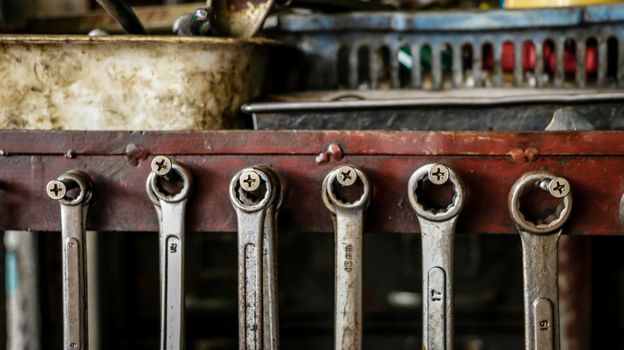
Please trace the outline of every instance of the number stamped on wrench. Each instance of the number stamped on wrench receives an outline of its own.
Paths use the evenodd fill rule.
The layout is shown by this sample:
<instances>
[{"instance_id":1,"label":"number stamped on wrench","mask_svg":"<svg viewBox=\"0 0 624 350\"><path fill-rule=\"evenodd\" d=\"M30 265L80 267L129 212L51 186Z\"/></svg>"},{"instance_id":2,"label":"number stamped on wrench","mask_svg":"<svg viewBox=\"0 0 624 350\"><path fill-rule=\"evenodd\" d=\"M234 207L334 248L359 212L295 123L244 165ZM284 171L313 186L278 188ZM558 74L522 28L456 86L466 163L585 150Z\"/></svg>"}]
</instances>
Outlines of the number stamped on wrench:
<instances>
[{"instance_id":1,"label":"number stamped on wrench","mask_svg":"<svg viewBox=\"0 0 624 350\"><path fill-rule=\"evenodd\" d=\"M558 282L557 277L558 244L562 231L562 227L570 216L572 205L572 198L570 186L567 180L544 172L525 173L512 187L509 196L509 208L511 216L518 228L521 237L523 250L524 299L525 317L525 350L560 350L559 330ZM530 218L521 211L521 203L524 195L531 188L548 192L550 196L560 201L552 214L542 218Z\"/></svg>"},{"instance_id":2,"label":"number stamped on wrench","mask_svg":"<svg viewBox=\"0 0 624 350\"><path fill-rule=\"evenodd\" d=\"M423 350L453 350L453 303L452 272L453 242L457 218L463 206L464 198L464 191L462 183L453 170L441 164L428 164L416 170L411 177L408 184L408 197L413 208L417 214L422 237L423 273ZM451 203L445 208L438 210L434 210L426 205L419 196L420 189L427 181L436 186L446 185L450 181L454 194Z\"/></svg>"},{"instance_id":3,"label":"number stamped on wrench","mask_svg":"<svg viewBox=\"0 0 624 350\"><path fill-rule=\"evenodd\" d=\"M335 258L335 337L334 346L335 350L348 349L361 349L362 338L362 247L364 212L370 200L370 185L368 179L362 171L354 166L347 165L336 168L327 175L322 185L322 197L326 206L331 213L336 237ZM355 201L350 201L340 196L340 190L356 188L358 184L361 185L361 193Z\"/></svg>"},{"instance_id":4,"label":"number stamped on wrench","mask_svg":"<svg viewBox=\"0 0 624 350\"><path fill-rule=\"evenodd\" d=\"M184 261L185 215L187 202L192 186L192 178L190 172L184 167L163 156L156 156L152 162L152 171L147 179L146 186L147 193L155 208L159 221L160 267L161 299L161 335L160 346L161 350L178 350L184 348L184 318L185 312L184 294ZM163 182L173 182L174 179L181 183L181 188L170 191L164 189Z\"/></svg>"}]
</instances>

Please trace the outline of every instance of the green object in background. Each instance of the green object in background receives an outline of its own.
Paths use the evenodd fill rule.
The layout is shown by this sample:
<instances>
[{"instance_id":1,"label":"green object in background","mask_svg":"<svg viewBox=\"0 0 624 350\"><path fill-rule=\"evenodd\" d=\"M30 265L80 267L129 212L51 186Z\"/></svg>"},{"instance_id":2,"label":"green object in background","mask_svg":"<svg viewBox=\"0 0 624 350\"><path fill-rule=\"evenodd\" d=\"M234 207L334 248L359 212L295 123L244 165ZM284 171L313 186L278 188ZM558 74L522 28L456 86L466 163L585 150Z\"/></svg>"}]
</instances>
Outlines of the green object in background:
<instances>
[{"instance_id":1,"label":"green object in background","mask_svg":"<svg viewBox=\"0 0 624 350\"><path fill-rule=\"evenodd\" d=\"M420 55L420 65L422 70L431 70L432 66L432 48L428 45L426 45L421 48ZM413 59L410 50L407 48L402 48L399 52L397 58L399 62L401 67L406 69L411 70L413 66ZM444 48L441 53L442 69L445 70L452 70L453 60L452 53L450 48Z\"/></svg>"}]
</instances>

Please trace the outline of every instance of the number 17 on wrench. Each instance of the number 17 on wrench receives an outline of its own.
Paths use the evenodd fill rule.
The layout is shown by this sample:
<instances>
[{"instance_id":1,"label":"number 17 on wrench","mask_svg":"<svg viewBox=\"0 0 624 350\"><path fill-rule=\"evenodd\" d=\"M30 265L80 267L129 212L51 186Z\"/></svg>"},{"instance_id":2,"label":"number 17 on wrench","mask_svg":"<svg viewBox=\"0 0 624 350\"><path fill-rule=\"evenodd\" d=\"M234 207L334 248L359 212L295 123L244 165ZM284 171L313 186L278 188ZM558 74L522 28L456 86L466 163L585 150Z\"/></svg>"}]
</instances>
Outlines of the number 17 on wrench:
<instances>
[{"instance_id":1,"label":"number 17 on wrench","mask_svg":"<svg viewBox=\"0 0 624 350\"><path fill-rule=\"evenodd\" d=\"M409 180L408 189L408 195L410 203L417 214L422 236L423 296L423 350L453 350L453 311L452 266L454 233L458 215L463 207L464 195L463 185L453 170L443 165L437 164L428 164L416 170ZM427 182L435 186L442 186L450 182L453 189L453 198L450 204L444 208L434 208L421 199Z\"/></svg>"}]
</instances>

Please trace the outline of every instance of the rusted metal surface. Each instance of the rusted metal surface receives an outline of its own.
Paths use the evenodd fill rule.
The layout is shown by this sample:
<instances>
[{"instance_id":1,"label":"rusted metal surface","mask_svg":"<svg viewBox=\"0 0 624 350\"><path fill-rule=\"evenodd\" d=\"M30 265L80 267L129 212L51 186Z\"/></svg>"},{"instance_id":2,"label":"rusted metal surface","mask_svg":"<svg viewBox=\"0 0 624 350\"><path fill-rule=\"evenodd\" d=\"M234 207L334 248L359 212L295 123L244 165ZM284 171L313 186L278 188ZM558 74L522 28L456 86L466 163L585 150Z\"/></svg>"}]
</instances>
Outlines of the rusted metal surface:
<instances>
[{"instance_id":1,"label":"rusted metal surface","mask_svg":"<svg viewBox=\"0 0 624 350\"><path fill-rule=\"evenodd\" d=\"M240 105L259 94L263 85L270 48L275 47L275 42L264 40L249 40L140 36L115 36L91 38L84 36L0 36L0 79L7 88L0 90L0 128L43 129L103 130L126 129L158 130L215 129L234 126Z\"/></svg>"},{"instance_id":2,"label":"rusted metal surface","mask_svg":"<svg viewBox=\"0 0 624 350\"><path fill-rule=\"evenodd\" d=\"M215 25L219 35L230 37L247 38L254 36L261 27L271 8L275 0L210 0L215 14Z\"/></svg>"},{"instance_id":3,"label":"rusted metal surface","mask_svg":"<svg viewBox=\"0 0 624 350\"><path fill-rule=\"evenodd\" d=\"M348 131L304 132L288 131L280 132L217 131L159 133L145 132L0 132L0 202L0 206L8 215L0 217L0 229L59 230L57 215L46 215L55 211L54 205L45 197L44 188L47 181L68 170L81 168L93 179L94 201L87 227L101 231L158 231L157 219L144 189L152 155L165 154L189 168L196 181L196 191L189 203L188 231L236 232L235 213L227 201L229 181L234 174L245 167L257 164L268 164L283 175L288 185L280 223L282 229L315 232L332 232L331 220L322 203L321 188L324 176L339 163L334 157L320 163L316 159L335 143L343 152L341 161L357 165L369 174L372 188L371 206L366 221L367 232L414 232L419 226L406 198L408 177L420 166L433 162L450 166L462 177L466 190L465 214L459 218L457 233L513 233L515 229L508 213L507 195L514 181L526 172L539 170L559 174L570 181L576 204L565 232L575 235L603 235L624 233L619 217L619 204L624 185L624 132L527 133L449 132L360 132Z\"/></svg>"}]
</instances>

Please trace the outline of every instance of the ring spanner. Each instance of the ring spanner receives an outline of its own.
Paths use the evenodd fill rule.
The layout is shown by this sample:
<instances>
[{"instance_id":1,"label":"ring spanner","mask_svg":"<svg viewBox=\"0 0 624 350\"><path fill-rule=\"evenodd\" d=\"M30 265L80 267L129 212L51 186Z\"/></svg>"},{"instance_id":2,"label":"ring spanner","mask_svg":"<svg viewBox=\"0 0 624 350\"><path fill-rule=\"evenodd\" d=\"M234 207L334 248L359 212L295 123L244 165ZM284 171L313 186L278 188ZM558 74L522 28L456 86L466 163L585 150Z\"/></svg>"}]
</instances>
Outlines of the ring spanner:
<instances>
[{"instance_id":1,"label":"ring spanner","mask_svg":"<svg viewBox=\"0 0 624 350\"><path fill-rule=\"evenodd\" d=\"M55 180L49 182L46 187L46 192L50 198L59 201L61 208L62 238L62 264L63 286L63 350L84 350L88 349L86 307L87 303L86 248L86 216L92 193L90 183L86 174L78 171L71 171L62 175ZM70 194L73 189L78 189L75 197Z\"/></svg>"},{"instance_id":2,"label":"ring spanner","mask_svg":"<svg viewBox=\"0 0 624 350\"><path fill-rule=\"evenodd\" d=\"M177 350L184 349L184 319L185 315L184 288L185 214L187 200L191 190L192 180L190 172L184 167L163 156L156 156L152 162L152 171L148 177L146 184L147 193L155 208L159 221L160 288L161 292L161 329L160 350ZM161 186L166 181L171 181L175 175L181 182L183 187L174 193L170 193Z\"/></svg>"},{"instance_id":3,"label":"ring spanner","mask_svg":"<svg viewBox=\"0 0 624 350\"><path fill-rule=\"evenodd\" d=\"M572 197L568 180L543 172L527 173L519 179L513 186L509 195L509 203L510 213L519 231L521 237L523 250L524 299L525 317L525 350L559 350L560 346L559 331L559 314L557 268L558 254L558 243L562 232L561 228L569 217L572 207ZM540 190L547 191L552 196L559 199L560 203L553 213L544 218L532 220L526 218L521 209L521 200L526 190L534 186Z\"/></svg>"},{"instance_id":4,"label":"ring spanner","mask_svg":"<svg viewBox=\"0 0 624 350\"><path fill-rule=\"evenodd\" d=\"M365 174L354 166L349 165L336 168L327 175L322 186L322 197L325 204L332 215L335 233L335 329L334 349L339 350L359 350L362 346L362 248L364 213L370 198L370 184ZM361 184L362 188L360 197L353 202L349 202L337 193L357 184Z\"/></svg>"},{"instance_id":5,"label":"ring spanner","mask_svg":"<svg viewBox=\"0 0 624 350\"><path fill-rule=\"evenodd\" d=\"M279 349L278 315L276 246L277 240L276 224L278 211L283 199L284 183L273 170L265 166L258 166L242 170L233 177L230 186L230 199L237 213L238 222L239 270L239 348L248 350Z\"/></svg>"},{"instance_id":6,"label":"ring spanner","mask_svg":"<svg viewBox=\"0 0 624 350\"><path fill-rule=\"evenodd\" d=\"M422 238L422 262L423 274L422 278L423 308L423 349L430 350L453 350L453 344L453 242L456 224L458 216L463 207L464 199L464 190L460 179L452 169L440 164L427 164L414 172L408 183L408 197L411 205L417 214ZM418 197L419 187L423 187L424 181L428 181L437 186L451 182L454 193L452 201L446 208L439 210L428 208Z\"/></svg>"}]
</instances>

